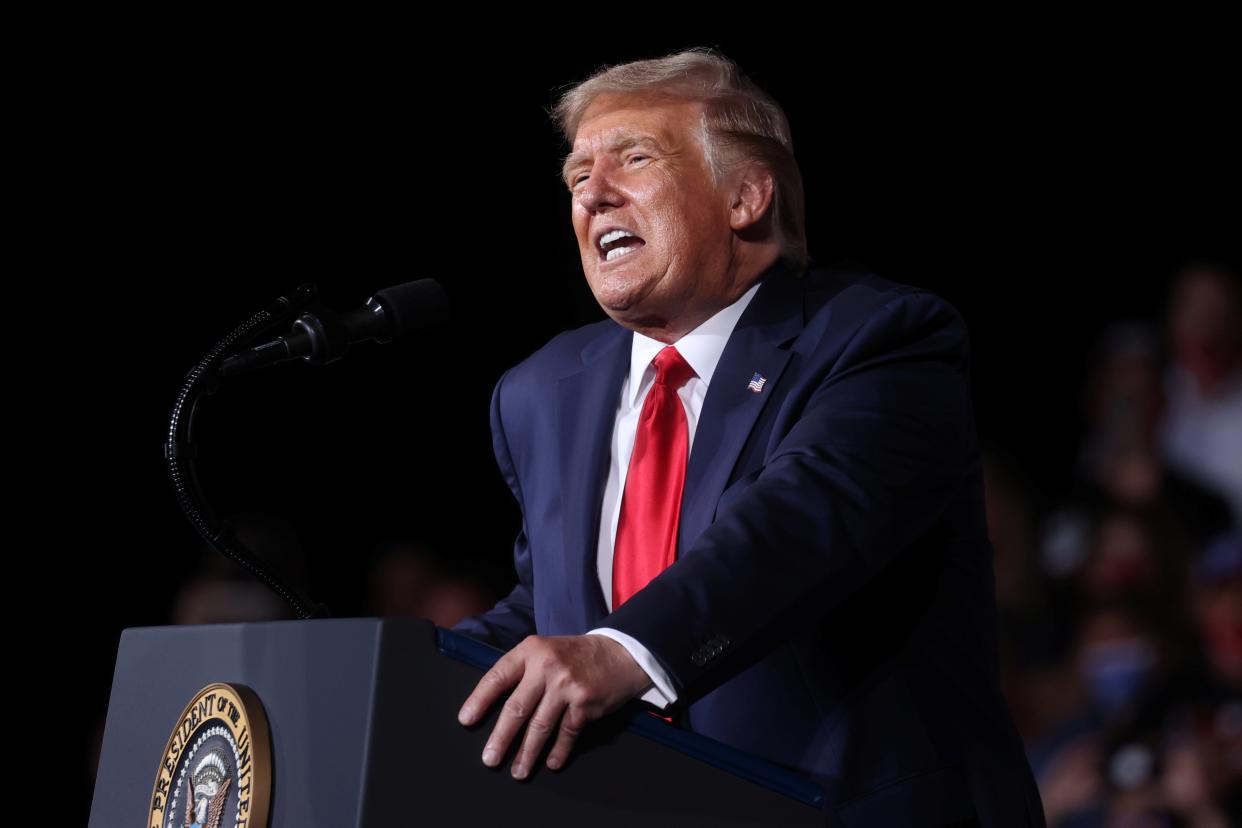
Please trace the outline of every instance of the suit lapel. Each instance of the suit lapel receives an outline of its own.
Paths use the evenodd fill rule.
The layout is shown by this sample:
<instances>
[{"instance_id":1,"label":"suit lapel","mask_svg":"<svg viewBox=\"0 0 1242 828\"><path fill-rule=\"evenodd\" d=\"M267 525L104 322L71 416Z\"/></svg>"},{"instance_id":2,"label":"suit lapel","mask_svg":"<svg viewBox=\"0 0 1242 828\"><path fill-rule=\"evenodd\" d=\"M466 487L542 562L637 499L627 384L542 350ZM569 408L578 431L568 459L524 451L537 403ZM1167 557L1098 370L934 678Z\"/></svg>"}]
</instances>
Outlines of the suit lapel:
<instances>
[{"instance_id":1,"label":"suit lapel","mask_svg":"<svg viewBox=\"0 0 1242 828\"><path fill-rule=\"evenodd\" d=\"M607 606L599 583L597 563L601 505L604 485L611 460L610 448L622 383L630 361L632 333L617 325L595 340L582 351L583 366L580 370L564 377L558 382L558 424L562 440L561 465L563 524L569 600L579 615L583 633L607 613Z\"/></svg>"},{"instance_id":2,"label":"suit lapel","mask_svg":"<svg viewBox=\"0 0 1242 828\"><path fill-rule=\"evenodd\" d=\"M679 522L678 555L682 554L709 525L714 515L715 507L744 445L791 356L788 345L804 328L803 283L778 264L766 277L729 338L713 376L701 411L688 463ZM758 393L750 390L749 383L756 372L766 379Z\"/></svg>"}]
</instances>

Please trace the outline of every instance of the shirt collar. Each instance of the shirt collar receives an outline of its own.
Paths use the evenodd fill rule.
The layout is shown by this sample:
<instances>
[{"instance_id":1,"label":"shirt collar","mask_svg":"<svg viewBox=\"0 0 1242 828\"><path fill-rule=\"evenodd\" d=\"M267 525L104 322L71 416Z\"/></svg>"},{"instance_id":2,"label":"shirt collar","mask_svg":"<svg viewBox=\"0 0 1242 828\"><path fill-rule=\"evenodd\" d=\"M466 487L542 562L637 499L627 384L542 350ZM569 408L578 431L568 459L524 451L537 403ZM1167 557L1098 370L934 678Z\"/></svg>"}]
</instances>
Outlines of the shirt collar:
<instances>
[{"instance_id":1,"label":"shirt collar","mask_svg":"<svg viewBox=\"0 0 1242 828\"><path fill-rule=\"evenodd\" d=\"M736 323L750 302L762 281L758 280L733 303L718 312L674 343L677 350L704 383L708 385ZM631 407L635 405L645 371L656 356L667 344L634 331L632 338L630 381L628 388L628 402Z\"/></svg>"}]
</instances>

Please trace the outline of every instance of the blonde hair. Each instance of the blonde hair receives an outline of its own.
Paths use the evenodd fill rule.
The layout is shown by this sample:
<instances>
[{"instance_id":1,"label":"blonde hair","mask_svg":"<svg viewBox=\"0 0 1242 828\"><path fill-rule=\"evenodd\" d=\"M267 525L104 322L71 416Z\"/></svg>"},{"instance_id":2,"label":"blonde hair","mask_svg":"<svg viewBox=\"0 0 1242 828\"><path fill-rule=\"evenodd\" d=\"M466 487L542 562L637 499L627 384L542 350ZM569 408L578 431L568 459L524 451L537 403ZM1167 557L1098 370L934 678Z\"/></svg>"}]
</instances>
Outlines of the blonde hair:
<instances>
[{"instance_id":1,"label":"blonde hair","mask_svg":"<svg viewBox=\"0 0 1242 828\"><path fill-rule=\"evenodd\" d=\"M757 162L772 174L774 183L772 225L781 243L781 257L795 266L797 273L804 271L808 262L803 184L793 152L792 138L786 115L776 100L750 80L734 62L706 47L698 47L659 58L635 61L604 68L560 94L549 113L571 146L585 110L598 95L609 93L649 93L703 103L703 115L700 127L705 157L714 179L719 183L727 171L740 164Z\"/></svg>"}]
</instances>

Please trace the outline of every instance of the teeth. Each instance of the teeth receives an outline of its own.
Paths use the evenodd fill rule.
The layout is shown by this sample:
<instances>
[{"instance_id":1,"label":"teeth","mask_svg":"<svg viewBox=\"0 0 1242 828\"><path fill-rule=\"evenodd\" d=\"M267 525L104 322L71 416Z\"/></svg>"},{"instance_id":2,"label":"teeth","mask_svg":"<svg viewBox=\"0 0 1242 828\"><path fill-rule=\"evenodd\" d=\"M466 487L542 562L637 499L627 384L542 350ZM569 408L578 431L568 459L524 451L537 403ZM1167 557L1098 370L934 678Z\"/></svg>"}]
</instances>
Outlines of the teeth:
<instances>
[{"instance_id":1,"label":"teeth","mask_svg":"<svg viewBox=\"0 0 1242 828\"><path fill-rule=\"evenodd\" d=\"M599 243L601 247L615 240L635 235L627 230L619 229L617 230L611 231L600 238Z\"/></svg>"},{"instance_id":2,"label":"teeth","mask_svg":"<svg viewBox=\"0 0 1242 828\"><path fill-rule=\"evenodd\" d=\"M621 247L610 250L606 255L606 261L610 261L637 249L637 245L633 247Z\"/></svg>"}]
</instances>

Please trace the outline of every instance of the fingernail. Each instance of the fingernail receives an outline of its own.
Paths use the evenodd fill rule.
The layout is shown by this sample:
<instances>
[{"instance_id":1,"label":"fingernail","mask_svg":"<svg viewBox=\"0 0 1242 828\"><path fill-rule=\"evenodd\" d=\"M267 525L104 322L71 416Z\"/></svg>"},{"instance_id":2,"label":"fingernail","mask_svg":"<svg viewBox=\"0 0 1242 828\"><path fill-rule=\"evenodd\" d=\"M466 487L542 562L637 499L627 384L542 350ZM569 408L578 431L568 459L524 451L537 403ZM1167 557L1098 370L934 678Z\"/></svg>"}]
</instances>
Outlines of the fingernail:
<instances>
[{"instance_id":1,"label":"fingernail","mask_svg":"<svg viewBox=\"0 0 1242 828\"><path fill-rule=\"evenodd\" d=\"M491 748L487 748L484 752L482 758L484 764L490 766L495 766L498 761L497 751Z\"/></svg>"},{"instance_id":2,"label":"fingernail","mask_svg":"<svg viewBox=\"0 0 1242 828\"><path fill-rule=\"evenodd\" d=\"M513 777L517 779L522 779L526 777L527 773L527 769L525 765L516 765L513 770Z\"/></svg>"},{"instance_id":3,"label":"fingernail","mask_svg":"<svg viewBox=\"0 0 1242 828\"><path fill-rule=\"evenodd\" d=\"M561 763L558 758L549 758L547 761L547 765L549 769L554 770L559 769Z\"/></svg>"},{"instance_id":4,"label":"fingernail","mask_svg":"<svg viewBox=\"0 0 1242 828\"><path fill-rule=\"evenodd\" d=\"M459 712L458 716L459 722L464 725L469 724L473 717L471 708L463 707Z\"/></svg>"}]
</instances>

